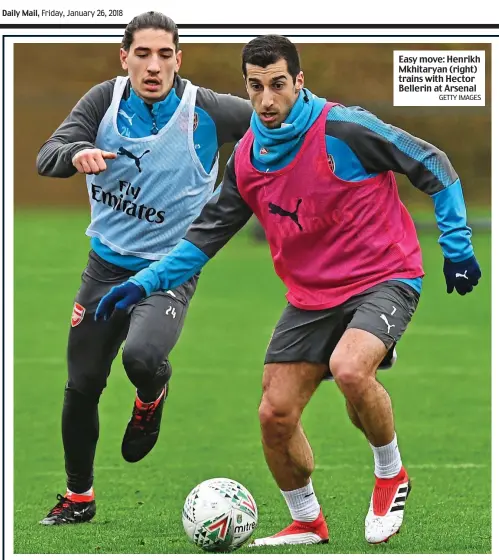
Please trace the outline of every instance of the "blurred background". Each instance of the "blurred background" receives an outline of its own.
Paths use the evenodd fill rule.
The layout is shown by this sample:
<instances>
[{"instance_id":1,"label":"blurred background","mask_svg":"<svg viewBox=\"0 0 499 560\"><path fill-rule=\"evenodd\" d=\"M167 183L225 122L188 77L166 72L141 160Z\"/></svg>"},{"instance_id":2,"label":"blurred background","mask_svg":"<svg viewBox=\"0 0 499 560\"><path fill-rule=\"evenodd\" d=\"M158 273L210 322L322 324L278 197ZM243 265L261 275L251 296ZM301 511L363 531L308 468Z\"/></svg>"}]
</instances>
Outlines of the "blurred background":
<instances>
[{"instance_id":1,"label":"blurred background","mask_svg":"<svg viewBox=\"0 0 499 560\"><path fill-rule=\"evenodd\" d=\"M491 167L490 46L485 44L298 44L306 86L316 94L346 105L360 105L383 120L435 145L447 153L461 179L467 204L471 208L489 209ZM119 61L119 47L115 44L16 44L15 50L15 208L27 206L66 206L87 207L88 201L84 184L78 176L62 181L38 177L33 158L25 157L31 153L35 158L38 149L67 115L78 100L94 85L123 73ZM393 107L393 50L411 50L462 49L486 51L486 107ZM181 43L184 55L180 73L197 85L247 98L241 71L240 55L242 44L185 44ZM431 201L412 187L404 177L398 177L401 195L408 208L431 208ZM220 176L232 149L227 145L221 153Z\"/></svg>"},{"instance_id":2,"label":"blurred background","mask_svg":"<svg viewBox=\"0 0 499 560\"><path fill-rule=\"evenodd\" d=\"M15 317L15 553L195 553L183 534L180 514L186 494L201 480L221 475L241 481L254 495L261 514L256 536L275 533L288 523L288 512L266 466L261 452L258 413L263 356L273 329L285 305L285 290L274 272L266 243L261 243L254 223L240 233L205 267L181 337L171 356L174 371L159 443L147 458L135 465L125 464L120 455L121 439L133 405L134 391L125 375L118 355L100 405L101 432L95 467L98 514L90 526L46 528L37 525L65 486L60 418L66 373L65 352L73 301L90 246L84 232L89 220L88 197L83 176L63 180L38 177L35 164L38 149L91 86L123 73L119 63L119 44L71 44L16 44L14 49ZM431 199L397 175L401 197L415 218L422 247L426 276L419 308L398 346L399 359L394 369L378 375L393 399L399 445L414 488L407 506L407 521L400 535L383 548L383 553L488 553L491 548L491 425L490 271L491 131L490 45L482 44L298 44L307 86L316 94L346 105L360 105L386 121L445 150L461 179L473 233L473 243L484 274L479 286L469 296L447 295ZM373 553L364 540L363 525L372 487L372 454L362 435L348 423L343 399L334 383L323 383L305 411L303 423L315 453L314 487L328 518L333 540L320 553ZM393 107L393 50L486 50L486 107ZM181 74L199 86L246 97L240 63L241 44L184 44L180 43L184 53ZM243 548L241 553L296 553L296 549L263 550ZM226 146L221 155L221 174L232 147ZM313 547L299 553L318 553Z\"/></svg>"}]
</instances>

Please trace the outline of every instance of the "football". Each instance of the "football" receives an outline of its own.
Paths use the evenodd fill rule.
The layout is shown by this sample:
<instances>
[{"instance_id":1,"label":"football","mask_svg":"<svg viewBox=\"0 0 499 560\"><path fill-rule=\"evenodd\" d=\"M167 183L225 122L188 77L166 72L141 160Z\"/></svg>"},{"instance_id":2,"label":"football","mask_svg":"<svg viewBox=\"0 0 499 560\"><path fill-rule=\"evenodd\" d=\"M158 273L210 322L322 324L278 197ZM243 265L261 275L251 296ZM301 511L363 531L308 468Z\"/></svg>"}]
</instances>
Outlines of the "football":
<instances>
[{"instance_id":1,"label":"football","mask_svg":"<svg viewBox=\"0 0 499 560\"><path fill-rule=\"evenodd\" d=\"M256 503L251 494L244 486L236 481L226 478L214 478L202 482L195 487L186 498L182 513L182 520L185 531L190 541L206 552L225 552L232 551L242 546L251 536L257 526L258 516Z\"/></svg>"}]
</instances>

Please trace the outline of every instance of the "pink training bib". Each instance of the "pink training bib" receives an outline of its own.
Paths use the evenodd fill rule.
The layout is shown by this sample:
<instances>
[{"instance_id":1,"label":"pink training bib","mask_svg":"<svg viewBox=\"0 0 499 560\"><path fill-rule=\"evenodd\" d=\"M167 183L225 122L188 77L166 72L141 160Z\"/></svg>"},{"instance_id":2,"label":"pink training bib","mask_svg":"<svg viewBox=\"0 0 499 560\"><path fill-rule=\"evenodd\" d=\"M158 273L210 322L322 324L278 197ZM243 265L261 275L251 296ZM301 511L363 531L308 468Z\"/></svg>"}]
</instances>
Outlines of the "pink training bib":
<instances>
[{"instance_id":1,"label":"pink training bib","mask_svg":"<svg viewBox=\"0 0 499 560\"><path fill-rule=\"evenodd\" d=\"M354 182L344 181L335 175L326 150L325 129L327 115L334 103L328 103L307 133L300 149L293 161L281 170L270 172L259 171L251 164L251 153L254 136L249 128L236 150L235 167L238 190L263 226L270 248L276 272L288 289L287 300L297 308L315 310L337 306L353 296L381 282L396 278L416 278L424 275L421 252L414 224L407 210L400 200L394 174L390 171L362 181Z\"/></svg>"}]
</instances>

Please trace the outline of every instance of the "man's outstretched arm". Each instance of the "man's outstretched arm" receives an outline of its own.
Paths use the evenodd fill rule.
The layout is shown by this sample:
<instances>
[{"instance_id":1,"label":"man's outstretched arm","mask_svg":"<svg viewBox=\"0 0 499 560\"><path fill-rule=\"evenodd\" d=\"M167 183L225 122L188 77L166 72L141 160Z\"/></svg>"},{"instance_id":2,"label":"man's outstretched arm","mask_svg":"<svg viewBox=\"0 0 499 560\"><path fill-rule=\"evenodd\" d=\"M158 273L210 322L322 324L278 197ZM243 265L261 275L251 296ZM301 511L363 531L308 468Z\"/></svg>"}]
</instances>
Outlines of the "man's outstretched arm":
<instances>
[{"instance_id":1,"label":"man's outstretched arm","mask_svg":"<svg viewBox=\"0 0 499 560\"><path fill-rule=\"evenodd\" d=\"M462 295L471 291L478 283L481 273L471 242L471 229L467 224L466 208L459 178L446 154L431 144L414 136L403 130L383 122L371 113L358 107L345 107L337 106L328 115L326 133L346 143L352 150L368 173L379 173L390 170L406 175L414 186L431 197L434 205L437 224L441 232L439 239L444 258L443 268L448 294L455 290Z\"/></svg>"}]
</instances>

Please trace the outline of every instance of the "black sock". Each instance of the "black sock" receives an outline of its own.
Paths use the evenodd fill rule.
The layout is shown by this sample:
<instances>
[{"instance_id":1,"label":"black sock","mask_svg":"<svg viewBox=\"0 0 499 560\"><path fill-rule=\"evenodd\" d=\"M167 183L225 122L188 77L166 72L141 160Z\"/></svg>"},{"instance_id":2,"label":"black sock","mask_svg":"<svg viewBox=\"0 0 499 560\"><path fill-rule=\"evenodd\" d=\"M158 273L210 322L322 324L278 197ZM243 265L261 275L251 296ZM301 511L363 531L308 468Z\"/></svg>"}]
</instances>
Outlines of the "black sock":
<instances>
[{"instance_id":1,"label":"black sock","mask_svg":"<svg viewBox=\"0 0 499 560\"><path fill-rule=\"evenodd\" d=\"M98 403L100 397L89 397L73 389L66 388L65 391L62 418L62 431L67 479L67 488L76 493L86 492L93 485L93 466L97 441L99 436Z\"/></svg>"}]
</instances>

